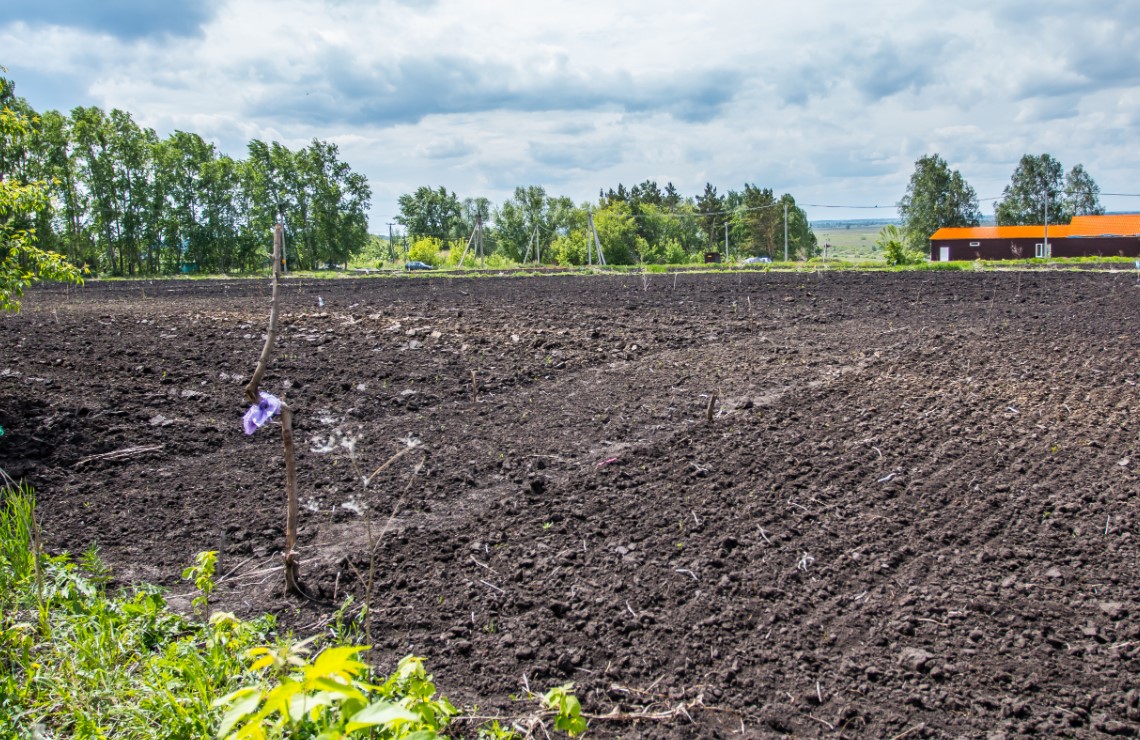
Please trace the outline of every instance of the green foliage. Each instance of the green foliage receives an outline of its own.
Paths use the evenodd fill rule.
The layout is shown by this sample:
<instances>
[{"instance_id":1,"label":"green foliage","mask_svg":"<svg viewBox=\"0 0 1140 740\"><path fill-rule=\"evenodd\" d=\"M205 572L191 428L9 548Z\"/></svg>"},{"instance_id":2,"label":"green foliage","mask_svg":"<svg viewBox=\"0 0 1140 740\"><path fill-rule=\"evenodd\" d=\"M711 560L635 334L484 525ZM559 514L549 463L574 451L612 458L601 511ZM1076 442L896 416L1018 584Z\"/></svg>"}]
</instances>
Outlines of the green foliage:
<instances>
[{"instance_id":1,"label":"green foliage","mask_svg":"<svg viewBox=\"0 0 1140 740\"><path fill-rule=\"evenodd\" d=\"M717 194L717 188L710 183L706 183L705 190L696 200L696 208L699 213L700 225L705 237L704 248L710 251L714 250L729 216L725 212L725 199Z\"/></svg>"},{"instance_id":2,"label":"green foliage","mask_svg":"<svg viewBox=\"0 0 1140 740\"><path fill-rule=\"evenodd\" d=\"M414 193L401 195L398 200L400 212L395 220L405 227L410 235L418 240L428 236L443 240L465 237L462 207L454 192L449 192L442 186L435 190L422 185Z\"/></svg>"},{"instance_id":3,"label":"green foliage","mask_svg":"<svg viewBox=\"0 0 1140 740\"><path fill-rule=\"evenodd\" d=\"M401 660L395 673L380 685L374 685L371 670L356 657L368 648L359 646L328 647L309 662L304 657L308 651L301 646L295 646L285 653L260 647L249 651L252 671L261 673L255 684L238 689L217 700L215 705L226 709L216 736L229 740L310 737L332 740L357 734L373 738L414 738L421 740L437 737L458 711L446 698L436 698L436 689L420 658L410 655Z\"/></svg>"},{"instance_id":4,"label":"green foliage","mask_svg":"<svg viewBox=\"0 0 1140 740\"><path fill-rule=\"evenodd\" d=\"M520 737L511 727L503 727L498 720L494 720L480 728L478 737L482 740L515 740Z\"/></svg>"},{"instance_id":5,"label":"green foliage","mask_svg":"<svg viewBox=\"0 0 1140 740\"><path fill-rule=\"evenodd\" d=\"M437 268L443 264L443 258L441 254L443 243L440 239L433 237L425 237L415 241L408 251L408 260L413 261L420 261ZM462 249L456 256L457 263L462 251Z\"/></svg>"},{"instance_id":6,"label":"green foliage","mask_svg":"<svg viewBox=\"0 0 1140 740\"><path fill-rule=\"evenodd\" d=\"M559 237L551 244L549 252L557 263L561 265L586 265L587 254L586 249L587 245L585 231L581 229Z\"/></svg>"},{"instance_id":7,"label":"green foliage","mask_svg":"<svg viewBox=\"0 0 1140 740\"><path fill-rule=\"evenodd\" d=\"M38 552L33 491L22 486L0 488L0 737L117 738L136 740L260 739L333 740L348 738L428 740L441 736L459 712L452 703L440 695L421 658L409 654L390 676L377 675L360 658L366 646L334 644L314 651L318 635L303 641L275 640L273 617L244 622L227 612L216 612L205 623L172 613L159 591L147 586L115 594L105 592L108 570L91 547L76 564L65 555L47 556ZM553 714L555 728L574 736L587 730L579 702L568 685L550 690L542 701ZM185 573L205 597L212 591L216 552L200 553ZM479 729L480 737L506 740L518 735L495 721Z\"/></svg>"},{"instance_id":8,"label":"green foliage","mask_svg":"<svg viewBox=\"0 0 1140 740\"><path fill-rule=\"evenodd\" d=\"M547 708L556 713L554 724L555 729L563 731L572 737L584 733L587 728L587 722L581 715L581 708L579 700L570 692L573 688L573 682L550 689L543 697L543 703Z\"/></svg>"},{"instance_id":9,"label":"green foliage","mask_svg":"<svg viewBox=\"0 0 1140 740\"><path fill-rule=\"evenodd\" d=\"M1002 199L995 203L995 212L998 225L1024 225L1041 224L1047 216L1049 223L1066 223L1062 198L1064 173L1061 163L1047 154L1037 156L1026 154L1021 159L1011 178L1011 183L1004 188Z\"/></svg>"},{"instance_id":10,"label":"green foliage","mask_svg":"<svg viewBox=\"0 0 1140 740\"><path fill-rule=\"evenodd\" d=\"M946 162L938 154L922 156L917 160L905 194L898 204L900 216L903 222L903 235L906 246L912 250L925 252L929 247L929 239L934 232L943 227L978 226L981 218L976 192L964 179L958 170L951 170Z\"/></svg>"},{"instance_id":11,"label":"green foliage","mask_svg":"<svg viewBox=\"0 0 1140 740\"><path fill-rule=\"evenodd\" d=\"M488 269L511 269L519 266L519 263L512 259L506 254L497 251L486 256L484 266Z\"/></svg>"},{"instance_id":12,"label":"green foliage","mask_svg":"<svg viewBox=\"0 0 1140 740\"><path fill-rule=\"evenodd\" d=\"M182 578L193 582L198 594L192 601L192 606L197 612L201 612L205 617L209 618L209 597L215 587L214 577L217 557L217 551L207 551L198 553L194 565L187 568L182 572Z\"/></svg>"},{"instance_id":13,"label":"green foliage","mask_svg":"<svg viewBox=\"0 0 1140 740\"><path fill-rule=\"evenodd\" d=\"M38 213L46 208L49 202L47 185L44 181L33 182L21 181L15 172L0 177L0 310L17 311L25 289L42 280L82 283L81 271L67 262L62 255L35 246L36 229L33 225ZM0 110L0 149L8 153L3 159L11 159L11 152L22 149L28 137L29 123L27 118L6 107Z\"/></svg>"},{"instance_id":14,"label":"green foliage","mask_svg":"<svg viewBox=\"0 0 1140 740\"><path fill-rule=\"evenodd\" d=\"M1081 215L1102 215L1106 212L1099 200L1100 188L1092 177L1084 168L1082 164L1077 164L1066 174L1062 207L1063 218L1065 222L1070 222L1073 217Z\"/></svg>"},{"instance_id":15,"label":"green foliage","mask_svg":"<svg viewBox=\"0 0 1140 740\"><path fill-rule=\"evenodd\" d=\"M630 265L636 263L639 252L647 246L644 240L637 232L637 226L629 204L619 201L597 211L593 216L594 223L602 248L606 263L610 265Z\"/></svg>"},{"instance_id":16,"label":"green foliage","mask_svg":"<svg viewBox=\"0 0 1140 740\"><path fill-rule=\"evenodd\" d=\"M473 268L478 267L478 258L473 249L467 250L464 242L456 240L452 242L447 252L445 261L447 265L454 267ZM465 258L463 257L465 249L467 253ZM462 258L462 265L459 264Z\"/></svg>"},{"instance_id":17,"label":"green foliage","mask_svg":"<svg viewBox=\"0 0 1140 740\"><path fill-rule=\"evenodd\" d=\"M7 113L27 123L17 141L6 133L0 139L0 169L6 183L40 184L48 197L32 213L11 226L35 234L38 248L65 256L69 263L105 274L125 276L156 273L250 271L264 268L273 222L284 212L288 266L303 269L344 263L368 244L366 216L372 195L366 179L341 160L336 145L316 140L296 152L278 143L250 142L248 160L231 159L195 133L175 132L163 140L152 129L140 127L129 112L77 106L69 115L51 110L37 117L24 100L13 96L11 82L0 78ZM36 255L21 255L25 265Z\"/></svg>"},{"instance_id":18,"label":"green foliage","mask_svg":"<svg viewBox=\"0 0 1140 740\"><path fill-rule=\"evenodd\" d=\"M499 249L511 259L520 262L527 258L529 250L529 259L534 260L540 250L544 256L549 255L549 245L558 232L569 227L574 208L573 203L569 198L548 196L545 190L539 186L517 187L511 199L507 200L494 214L495 234Z\"/></svg>"},{"instance_id":19,"label":"green foliage","mask_svg":"<svg viewBox=\"0 0 1140 740\"><path fill-rule=\"evenodd\" d=\"M27 589L36 572L35 553L32 546L34 539L34 499L32 490L21 483L16 487L6 487L0 490L0 579L0 614L8 614L18 603L18 599Z\"/></svg>"},{"instance_id":20,"label":"green foliage","mask_svg":"<svg viewBox=\"0 0 1140 740\"><path fill-rule=\"evenodd\" d=\"M66 556L46 557L35 551L34 497L30 488L0 488L0 737L110 738L184 740L203 738L435 738L458 712L436 689L420 658L408 655L389 678L377 677L357 657L366 647L332 645L308 660L310 640L270 642L274 625L272 617L246 622L218 611L205 624L171 613L159 592L148 587L113 595L103 591L106 569L90 549L78 566ZM206 593L214 553L202 553L186 574Z\"/></svg>"},{"instance_id":21,"label":"green foliage","mask_svg":"<svg viewBox=\"0 0 1140 740\"><path fill-rule=\"evenodd\" d=\"M664 262L667 264L685 264L693 262L694 257L686 251L683 245L675 239L669 239L664 245Z\"/></svg>"},{"instance_id":22,"label":"green foliage","mask_svg":"<svg viewBox=\"0 0 1140 740\"><path fill-rule=\"evenodd\" d=\"M45 556L35 551L33 495L23 486L0 490L0 686L0 737L36 737L35 726L45 737L200 738L211 735L216 719L210 704L214 697L231 689L244 670L241 657L246 649L264 641L274 625L271 618L242 623L227 614L215 614L208 624L188 620L169 611L162 596L151 588L140 588L112 596L102 591L106 569L89 550L78 566L66 556Z\"/></svg>"},{"instance_id":23,"label":"green foliage","mask_svg":"<svg viewBox=\"0 0 1140 740\"><path fill-rule=\"evenodd\" d=\"M882 251L884 259L889 266L898 266L918 264L925 261L925 254L908 248L904 242L899 228L892 223L882 228L876 244Z\"/></svg>"}]
</instances>

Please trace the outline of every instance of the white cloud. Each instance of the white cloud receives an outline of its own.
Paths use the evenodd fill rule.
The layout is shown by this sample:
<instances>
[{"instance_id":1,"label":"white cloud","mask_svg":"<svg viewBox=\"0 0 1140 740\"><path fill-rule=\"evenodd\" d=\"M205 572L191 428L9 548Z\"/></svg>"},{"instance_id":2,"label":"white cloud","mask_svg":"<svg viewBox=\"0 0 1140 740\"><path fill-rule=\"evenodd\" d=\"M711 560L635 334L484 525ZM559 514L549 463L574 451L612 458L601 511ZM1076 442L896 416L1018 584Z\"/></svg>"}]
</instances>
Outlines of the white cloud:
<instances>
[{"instance_id":1,"label":"white cloud","mask_svg":"<svg viewBox=\"0 0 1140 740\"><path fill-rule=\"evenodd\" d=\"M39 109L94 105L123 108L163 135L177 129L196 131L237 157L254 136L299 147L315 137L336 142L353 168L368 175L374 191L373 232L394 215L396 196L425 184L501 201L518 185L538 184L582 202L603 189L653 179L694 195L709 181L722 191L749 183L793 193L802 203L892 206L902 194L916 157L938 151L985 197L999 194L1021 154L1048 152L1068 166L1081 161L1107 192L1131 192L1138 158L1134 148L1140 117L1140 7L1123 0L1080 6L1061 0L963 0L959 3L817 0L783 3L578 0L525 5L507 0L409 0L377 3L360 0L236 0L162 5L114 3L115 13L57 1L0 11L0 44L18 92ZM811 217L880 215L872 211L812 208ZM1108 202L1110 208L1140 208L1140 202Z\"/></svg>"}]
</instances>

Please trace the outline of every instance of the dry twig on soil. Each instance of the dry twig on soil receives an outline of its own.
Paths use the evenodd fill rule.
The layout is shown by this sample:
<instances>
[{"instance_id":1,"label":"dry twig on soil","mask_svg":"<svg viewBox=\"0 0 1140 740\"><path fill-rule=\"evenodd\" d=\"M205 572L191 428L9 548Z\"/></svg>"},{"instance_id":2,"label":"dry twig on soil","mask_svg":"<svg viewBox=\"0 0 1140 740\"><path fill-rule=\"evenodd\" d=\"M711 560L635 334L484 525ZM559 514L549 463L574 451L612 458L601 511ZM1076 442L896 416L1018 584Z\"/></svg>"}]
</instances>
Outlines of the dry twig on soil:
<instances>
[{"instance_id":1,"label":"dry twig on soil","mask_svg":"<svg viewBox=\"0 0 1140 740\"><path fill-rule=\"evenodd\" d=\"M151 445L149 446L136 446L90 456L81 459L75 463L73 467L77 468L88 463L98 461L114 461L130 459L147 453L160 451L164 449L164 445Z\"/></svg>"}]
</instances>

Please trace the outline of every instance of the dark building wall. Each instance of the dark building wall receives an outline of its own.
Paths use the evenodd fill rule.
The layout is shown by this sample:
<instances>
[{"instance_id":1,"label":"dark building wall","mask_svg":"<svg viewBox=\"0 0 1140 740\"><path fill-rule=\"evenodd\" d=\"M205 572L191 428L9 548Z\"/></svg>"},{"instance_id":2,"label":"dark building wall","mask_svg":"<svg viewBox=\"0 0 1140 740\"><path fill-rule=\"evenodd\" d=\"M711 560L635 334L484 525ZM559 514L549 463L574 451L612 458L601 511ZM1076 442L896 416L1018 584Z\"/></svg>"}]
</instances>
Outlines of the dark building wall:
<instances>
[{"instance_id":1,"label":"dark building wall","mask_svg":"<svg viewBox=\"0 0 1140 740\"><path fill-rule=\"evenodd\" d=\"M1036 257L1036 244L1041 243L1042 239L1021 239L932 240L931 239L930 261L941 261L941 247L948 247L950 260L998 260ZM1074 237L1049 240L1052 257L1111 256L1140 257L1140 237ZM975 247L971 243L980 244Z\"/></svg>"},{"instance_id":2,"label":"dark building wall","mask_svg":"<svg viewBox=\"0 0 1140 740\"><path fill-rule=\"evenodd\" d=\"M1070 237L1052 245L1052 257L1106 256L1140 257L1140 238L1134 237Z\"/></svg>"},{"instance_id":3,"label":"dark building wall","mask_svg":"<svg viewBox=\"0 0 1140 740\"><path fill-rule=\"evenodd\" d=\"M941 261L941 247L950 247L950 260L973 260L977 259L992 260L1030 258L1035 256L1035 245L1040 240L1032 239L977 239L973 240L932 240L930 257L931 261ZM979 246L970 246L976 242Z\"/></svg>"}]
</instances>

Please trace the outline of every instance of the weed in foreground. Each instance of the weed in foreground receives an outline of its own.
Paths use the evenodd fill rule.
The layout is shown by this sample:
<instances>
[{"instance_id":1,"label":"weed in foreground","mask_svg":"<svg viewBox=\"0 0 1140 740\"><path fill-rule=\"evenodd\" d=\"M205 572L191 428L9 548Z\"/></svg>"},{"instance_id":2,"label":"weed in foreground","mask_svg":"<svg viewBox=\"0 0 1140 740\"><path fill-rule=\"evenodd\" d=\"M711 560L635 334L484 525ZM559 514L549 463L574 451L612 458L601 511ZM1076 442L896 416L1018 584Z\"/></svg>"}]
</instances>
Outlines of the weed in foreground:
<instances>
[{"instance_id":1,"label":"weed in foreground","mask_svg":"<svg viewBox=\"0 0 1140 740\"><path fill-rule=\"evenodd\" d=\"M317 652L311 647L318 638L298 642L278 635L273 616L244 621L218 610L203 621L172 612L158 589L141 585L114 594L106 591L110 571L91 548L76 563L66 555L48 556L40 551L33 492L22 484L0 488L0 737L183 739L371 738L431 740L446 732L459 710L438 692L420 657L406 656L391 676L379 676L357 657L369 647L334 643ZM551 719L556 728L575 736L586 729L579 702L566 687L555 688L544 697L545 711L525 718L532 729ZM195 582L203 614L213 585L214 553L201 553L185 575ZM510 717L487 718L479 734L501 740L520 737Z\"/></svg>"}]
</instances>

